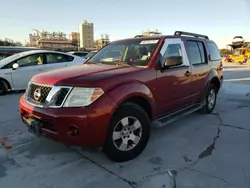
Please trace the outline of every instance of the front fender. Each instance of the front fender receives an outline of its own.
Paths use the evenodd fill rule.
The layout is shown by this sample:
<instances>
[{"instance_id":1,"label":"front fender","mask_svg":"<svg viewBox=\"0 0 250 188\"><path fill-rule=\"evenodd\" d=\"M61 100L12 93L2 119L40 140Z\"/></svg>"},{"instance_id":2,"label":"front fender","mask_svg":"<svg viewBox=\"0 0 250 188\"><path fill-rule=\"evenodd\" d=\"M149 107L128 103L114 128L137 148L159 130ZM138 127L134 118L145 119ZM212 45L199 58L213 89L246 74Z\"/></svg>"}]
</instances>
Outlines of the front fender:
<instances>
[{"instance_id":1,"label":"front fender","mask_svg":"<svg viewBox=\"0 0 250 188\"><path fill-rule=\"evenodd\" d=\"M155 108L154 110L155 101L152 93L150 89L144 84L140 82L135 81L133 82L129 82L121 84L118 86L113 87L105 91L110 98L115 102L116 106L112 113L114 113L114 112L119 105L120 104L130 98L135 97L142 97L148 101L151 107L153 116Z\"/></svg>"}]
</instances>

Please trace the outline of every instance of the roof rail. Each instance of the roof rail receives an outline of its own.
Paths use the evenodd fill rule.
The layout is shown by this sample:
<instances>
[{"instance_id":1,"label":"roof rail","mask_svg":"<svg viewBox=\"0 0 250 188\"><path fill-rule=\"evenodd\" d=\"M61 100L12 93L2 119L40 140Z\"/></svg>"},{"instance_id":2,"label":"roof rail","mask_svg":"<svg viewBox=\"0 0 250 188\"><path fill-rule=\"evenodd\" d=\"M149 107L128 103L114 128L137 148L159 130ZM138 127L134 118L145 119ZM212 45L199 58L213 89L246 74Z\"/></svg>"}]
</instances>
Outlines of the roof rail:
<instances>
[{"instance_id":1,"label":"roof rail","mask_svg":"<svg viewBox=\"0 0 250 188\"><path fill-rule=\"evenodd\" d=\"M187 32L181 31L175 31L174 35L182 36L183 35L191 36L199 38L209 39L209 37L208 36L199 34Z\"/></svg>"},{"instance_id":2,"label":"roof rail","mask_svg":"<svg viewBox=\"0 0 250 188\"><path fill-rule=\"evenodd\" d=\"M136 35L134 38L144 37L144 35Z\"/></svg>"}]
</instances>

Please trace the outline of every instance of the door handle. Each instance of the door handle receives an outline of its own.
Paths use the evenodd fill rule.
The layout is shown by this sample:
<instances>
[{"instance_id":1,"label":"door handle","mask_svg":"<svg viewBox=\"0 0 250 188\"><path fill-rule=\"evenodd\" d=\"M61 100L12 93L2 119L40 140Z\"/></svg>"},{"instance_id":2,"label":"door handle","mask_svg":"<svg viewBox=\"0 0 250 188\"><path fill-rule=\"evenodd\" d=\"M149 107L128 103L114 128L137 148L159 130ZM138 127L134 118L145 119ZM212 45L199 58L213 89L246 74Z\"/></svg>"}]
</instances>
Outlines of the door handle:
<instances>
[{"instance_id":1,"label":"door handle","mask_svg":"<svg viewBox=\"0 0 250 188\"><path fill-rule=\"evenodd\" d=\"M184 75L188 77L191 76L191 72L187 71L186 72Z\"/></svg>"}]
</instances>

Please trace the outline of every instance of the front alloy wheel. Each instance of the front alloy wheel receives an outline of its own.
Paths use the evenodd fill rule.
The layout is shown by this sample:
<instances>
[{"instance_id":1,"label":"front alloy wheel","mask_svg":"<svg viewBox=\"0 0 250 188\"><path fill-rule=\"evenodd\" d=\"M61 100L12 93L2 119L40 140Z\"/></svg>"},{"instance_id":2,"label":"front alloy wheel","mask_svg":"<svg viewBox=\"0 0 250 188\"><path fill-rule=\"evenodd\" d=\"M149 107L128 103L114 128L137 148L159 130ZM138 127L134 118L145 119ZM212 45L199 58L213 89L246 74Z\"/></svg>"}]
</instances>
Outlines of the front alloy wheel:
<instances>
[{"instance_id":1,"label":"front alloy wheel","mask_svg":"<svg viewBox=\"0 0 250 188\"><path fill-rule=\"evenodd\" d=\"M142 132L142 126L140 122L137 118L130 116L129 117L125 117L118 122L115 127L113 133L113 142L116 148L120 150L121 151L128 151L132 149L137 146L141 138Z\"/></svg>"},{"instance_id":2,"label":"front alloy wheel","mask_svg":"<svg viewBox=\"0 0 250 188\"><path fill-rule=\"evenodd\" d=\"M107 132L106 141L104 145L103 150L108 157L112 160L116 162L124 162L132 159L136 157L143 151L147 144L149 139L150 133L150 121L147 113L138 105L133 103L128 102L119 106L113 116L109 127Z\"/></svg>"}]
</instances>

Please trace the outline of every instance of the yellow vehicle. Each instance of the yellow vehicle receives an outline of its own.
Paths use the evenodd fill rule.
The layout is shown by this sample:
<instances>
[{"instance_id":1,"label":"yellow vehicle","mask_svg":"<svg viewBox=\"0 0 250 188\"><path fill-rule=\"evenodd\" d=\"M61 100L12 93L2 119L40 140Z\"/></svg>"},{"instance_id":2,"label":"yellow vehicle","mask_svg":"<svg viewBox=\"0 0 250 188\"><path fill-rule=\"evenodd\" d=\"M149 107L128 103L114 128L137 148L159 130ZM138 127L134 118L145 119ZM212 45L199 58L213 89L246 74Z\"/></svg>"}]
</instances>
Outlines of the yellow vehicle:
<instances>
[{"instance_id":1,"label":"yellow vehicle","mask_svg":"<svg viewBox=\"0 0 250 188\"><path fill-rule=\"evenodd\" d=\"M230 62L242 64L245 63L250 63L250 50L248 46L248 48L246 47L240 47L242 48L238 48L234 49L232 54L228 56L230 57L228 58L232 61Z\"/></svg>"}]
</instances>

